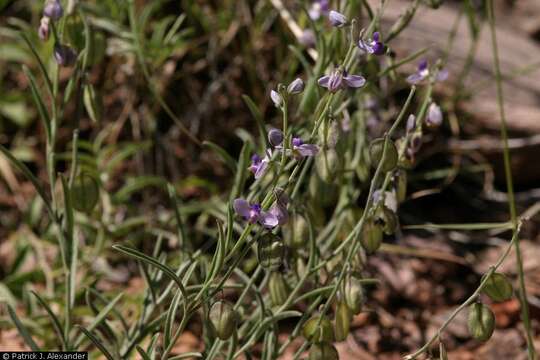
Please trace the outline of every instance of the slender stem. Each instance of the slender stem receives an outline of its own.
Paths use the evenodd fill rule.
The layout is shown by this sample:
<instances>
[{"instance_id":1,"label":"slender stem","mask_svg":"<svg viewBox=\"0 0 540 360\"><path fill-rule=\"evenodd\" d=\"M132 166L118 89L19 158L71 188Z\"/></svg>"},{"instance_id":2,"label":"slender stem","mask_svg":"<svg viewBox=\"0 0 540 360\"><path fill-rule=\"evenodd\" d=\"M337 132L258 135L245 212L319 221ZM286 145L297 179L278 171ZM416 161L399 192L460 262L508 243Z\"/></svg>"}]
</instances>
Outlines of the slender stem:
<instances>
[{"instance_id":1,"label":"slender stem","mask_svg":"<svg viewBox=\"0 0 540 360\"><path fill-rule=\"evenodd\" d=\"M495 27L495 20L493 8L493 0L489 0L487 3L488 19L490 28L493 54L497 94L497 100L501 121L501 136L504 146L503 150L505 174L507 187L509 211L513 225L513 232L516 239L514 242L518 270L519 286L519 296L521 304L521 317L526 331L528 355L529 360L536 360L536 354L534 345L530 320L524 275L523 262L520 246L520 242L517 238L517 234L519 225L516 212L516 208L510 159L510 154L508 142L508 135L501 76Z\"/></svg>"},{"instance_id":2,"label":"slender stem","mask_svg":"<svg viewBox=\"0 0 540 360\"><path fill-rule=\"evenodd\" d=\"M433 336L419 349L415 352L404 357L404 359L409 360L416 359L420 355L428 351L432 344L440 338L441 334L460 312L475 301L480 294L484 286L489 280L492 275L504 261L506 259L515 243L519 241L519 229L520 225L518 225L517 231L503 253L498 260L496 264L492 266L475 291L466 301L453 311L452 313Z\"/></svg>"}]
</instances>

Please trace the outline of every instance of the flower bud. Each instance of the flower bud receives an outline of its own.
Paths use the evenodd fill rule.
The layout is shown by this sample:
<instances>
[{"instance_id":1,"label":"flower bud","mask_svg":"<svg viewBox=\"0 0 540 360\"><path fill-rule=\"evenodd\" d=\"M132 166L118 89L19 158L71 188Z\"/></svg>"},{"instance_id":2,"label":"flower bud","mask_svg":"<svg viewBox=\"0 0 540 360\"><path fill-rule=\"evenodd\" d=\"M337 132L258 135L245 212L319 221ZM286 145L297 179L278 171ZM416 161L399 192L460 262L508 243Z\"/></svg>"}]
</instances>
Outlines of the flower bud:
<instances>
[{"instance_id":1,"label":"flower bud","mask_svg":"<svg viewBox=\"0 0 540 360\"><path fill-rule=\"evenodd\" d=\"M76 177L70 190L73 207L77 210L88 214L92 211L97 204L99 199L99 187L98 183L94 177L85 172L83 172Z\"/></svg>"},{"instance_id":2,"label":"flower bud","mask_svg":"<svg viewBox=\"0 0 540 360\"><path fill-rule=\"evenodd\" d=\"M335 335L336 341L342 341L346 339L350 331L350 327L352 318L352 313L350 309L344 301L340 301L336 307L335 316Z\"/></svg>"},{"instance_id":3,"label":"flower bud","mask_svg":"<svg viewBox=\"0 0 540 360\"><path fill-rule=\"evenodd\" d=\"M426 120L426 125L433 128L435 127L439 127L442 123L443 119L443 115L441 110L439 106L435 103L431 103L429 107L427 116L425 122Z\"/></svg>"},{"instance_id":4,"label":"flower bud","mask_svg":"<svg viewBox=\"0 0 540 360\"><path fill-rule=\"evenodd\" d=\"M368 219L365 223L363 228L361 242L362 246L368 255L372 254L378 250L382 243L383 234L383 230L381 225L377 223L372 219Z\"/></svg>"},{"instance_id":5,"label":"flower bud","mask_svg":"<svg viewBox=\"0 0 540 360\"><path fill-rule=\"evenodd\" d=\"M43 15L49 18L54 21L56 21L60 19L63 15L63 9L61 4L59 0L47 0L43 10Z\"/></svg>"},{"instance_id":6,"label":"flower bud","mask_svg":"<svg viewBox=\"0 0 540 360\"><path fill-rule=\"evenodd\" d=\"M214 329L218 338L222 340L226 340L230 338L233 333L236 329L238 320L238 314L230 303L222 300L221 300L214 303L211 308L209 314L209 318L210 322Z\"/></svg>"},{"instance_id":7,"label":"flower bud","mask_svg":"<svg viewBox=\"0 0 540 360\"><path fill-rule=\"evenodd\" d=\"M493 301L498 302L502 302L510 299L513 295L513 290L512 285L504 274L495 272L490 277L487 281L482 289L483 292L490 297ZM486 275L482 276L482 281L483 281Z\"/></svg>"},{"instance_id":8,"label":"flower bud","mask_svg":"<svg viewBox=\"0 0 540 360\"><path fill-rule=\"evenodd\" d=\"M282 131L278 129L272 128L268 133L268 139L270 144L275 147L275 146L279 146L283 142L284 136Z\"/></svg>"},{"instance_id":9,"label":"flower bud","mask_svg":"<svg viewBox=\"0 0 540 360\"><path fill-rule=\"evenodd\" d=\"M267 233L258 240L257 253L257 257L260 265L265 269L271 271L277 270L280 266L282 264L285 253L285 249L281 239L277 236L271 233Z\"/></svg>"},{"instance_id":10,"label":"flower bud","mask_svg":"<svg viewBox=\"0 0 540 360\"><path fill-rule=\"evenodd\" d=\"M297 78L292 82L291 82L287 88L287 93L292 95L301 93L304 89L304 83L301 78Z\"/></svg>"},{"instance_id":11,"label":"flower bud","mask_svg":"<svg viewBox=\"0 0 540 360\"><path fill-rule=\"evenodd\" d=\"M271 272L269 280L269 284L268 282L270 297L271 301L274 306L279 306L285 303L289 295L290 290L286 282L282 273L278 272Z\"/></svg>"},{"instance_id":12,"label":"flower bud","mask_svg":"<svg viewBox=\"0 0 540 360\"><path fill-rule=\"evenodd\" d=\"M396 147L393 141L389 139L385 158L381 169L383 172L387 172L395 168L397 164L398 158L398 152ZM383 157L384 148L385 142L385 138L378 138L373 141L370 145L369 150L372 166L376 168L381 161Z\"/></svg>"},{"instance_id":13,"label":"flower bud","mask_svg":"<svg viewBox=\"0 0 540 360\"><path fill-rule=\"evenodd\" d=\"M276 107L280 108L283 104L283 99L281 95L276 91L275 90L271 90L270 97Z\"/></svg>"},{"instance_id":14,"label":"flower bud","mask_svg":"<svg viewBox=\"0 0 540 360\"><path fill-rule=\"evenodd\" d=\"M339 360L339 355L336 349L332 344L326 343L317 343L312 345L310 349L309 354L308 360Z\"/></svg>"},{"instance_id":15,"label":"flower bud","mask_svg":"<svg viewBox=\"0 0 540 360\"><path fill-rule=\"evenodd\" d=\"M347 18L342 14L336 11L332 10L329 14L329 20L332 26L337 27L341 27L347 24Z\"/></svg>"},{"instance_id":16,"label":"flower bud","mask_svg":"<svg viewBox=\"0 0 540 360\"><path fill-rule=\"evenodd\" d=\"M475 303L469 306L468 325L468 329L471 336L475 339L481 341L487 341L491 337L495 327L495 317L493 313L489 307L481 303Z\"/></svg>"},{"instance_id":17,"label":"flower bud","mask_svg":"<svg viewBox=\"0 0 540 360\"><path fill-rule=\"evenodd\" d=\"M414 130L416 126L416 117L414 114L410 114L407 120L406 125L406 132L408 133Z\"/></svg>"},{"instance_id":18,"label":"flower bud","mask_svg":"<svg viewBox=\"0 0 540 360\"><path fill-rule=\"evenodd\" d=\"M365 302L365 297L363 288L361 283L358 278L351 275L347 275L344 284L344 289L343 293L345 302L354 315L360 313Z\"/></svg>"},{"instance_id":19,"label":"flower bud","mask_svg":"<svg viewBox=\"0 0 540 360\"><path fill-rule=\"evenodd\" d=\"M439 359L442 360L448 360L448 357L446 349L443 343L441 341L439 344Z\"/></svg>"},{"instance_id":20,"label":"flower bud","mask_svg":"<svg viewBox=\"0 0 540 360\"><path fill-rule=\"evenodd\" d=\"M43 16L40 21L40 25L38 29L38 35L41 40L44 41L48 40L50 32L50 18Z\"/></svg>"},{"instance_id":21,"label":"flower bud","mask_svg":"<svg viewBox=\"0 0 540 360\"><path fill-rule=\"evenodd\" d=\"M74 64L77 58L77 53L70 47L65 45L59 44L54 45L54 57L58 65L68 67Z\"/></svg>"},{"instance_id":22,"label":"flower bud","mask_svg":"<svg viewBox=\"0 0 540 360\"><path fill-rule=\"evenodd\" d=\"M315 343L324 342L332 342L334 339L334 335L333 328L331 323L328 319L323 316L322 320L320 315L316 315L308 320L304 325L303 330L303 335L307 340Z\"/></svg>"}]
</instances>

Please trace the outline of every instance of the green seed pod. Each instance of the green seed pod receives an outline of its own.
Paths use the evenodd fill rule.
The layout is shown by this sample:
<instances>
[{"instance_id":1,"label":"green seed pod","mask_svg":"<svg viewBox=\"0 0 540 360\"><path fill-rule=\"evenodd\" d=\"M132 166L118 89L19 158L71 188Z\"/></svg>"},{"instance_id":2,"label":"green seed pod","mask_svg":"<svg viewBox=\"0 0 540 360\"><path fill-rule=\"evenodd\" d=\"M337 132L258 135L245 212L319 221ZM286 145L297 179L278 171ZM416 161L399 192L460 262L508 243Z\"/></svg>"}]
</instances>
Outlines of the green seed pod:
<instances>
[{"instance_id":1,"label":"green seed pod","mask_svg":"<svg viewBox=\"0 0 540 360\"><path fill-rule=\"evenodd\" d=\"M399 169L396 173L394 177L394 184L398 203L402 203L406 198L407 190L407 174L405 170Z\"/></svg>"},{"instance_id":2,"label":"green seed pod","mask_svg":"<svg viewBox=\"0 0 540 360\"><path fill-rule=\"evenodd\" d=\"M309 354L308 360L338 360L339 356L337 351L335 347L331 344L327 343L318 343L312 345L310 349Z\"/></svg>"},{"instance_id":3,"label":"green seed pod","mask_svg":"<svg viewBox=\"0 0 540 360\"><path fill-rule=\"evenodd\" d=\"M76 210L87 213L91 212L97 204L99 199L99 186L97 181L90 174L83 172L75 177L73 184L71 188L71 195L73 206Z\"/></svg>"},{"instance_id":4,"label":"green seed pod","mask_svg":"<svg viewBox=\"0 0 540 360\"><path fill-rule=\"evenodd\" d=\"M210 322L214 329L218 338L222 340L226 340L230 338L234 331L236 331L238 319L238 315L231 304L225 301L220 300L214 303L211 308L209 314L209 318Z\"/></svg>"},{"instance_id":5,"label":"green seed pod","mask_svg":"<svg viewBox=\"0 0 540 360\"><path fill-rule=\"evenodd\" d=\"M271 301L274 306L278 306L284 304L288 297L290 292L290 290L285 280L283 275L279 272L271 272L268 285L269 289L270 297Z\"/></svg>"},{"instance_id":6,"label":"green seed pod","mask_svg":"<svg viewBox=\"0 0 540 360\"><path fill-rule=\"evenodd\" d=\"M352 314L351 310L344 301L340 301L337 305L335 313L335 335L336 341L344 341L347 337L350 331L350 327L352 318Z\"/></svg>"},{"instance_id":7,"label":"green seed pod","mask_svg":"<svg viewBox=\"0 0 540 360\"><path fill-rule=\"evenodd\" d=\"M309 193L312 198L317 199L317 203L321 206L328 206L334 204L337 200L339 193L339 187L332 183L326 182L322 180L319 176L311 176L309 183Z\"/></svg>"},{"instance_id":8,"label":"green seed pod","mask_svg":"<svg viewBox=\"0 0 540 360\"><path fill-rule=\"evenodd\" d=\"M495 272L490 277L485 284L482 290L485 294L489 296L492 300L496 302L500 302L508 300L513 296L513 288L511 283L504 274ZM483 281L486 275L482 276L482 281Z\"/></svg>"},{"instance_id":9,"label":"green seed pod","mask_svg":"<svg viewBox=\"0 0 540 360\"><path fill-rule=\"evenodd\" d=\"M397 227L398 221L397 215L391 210L387 207L383 205L379 207L376 214L377 220L376 222L382 223L383 230L385 234L389 235L394 234Z\"/></svg>"},{"instance_id":10,"label":"green seed pod","mask_svg":"<svg viewBox=\"0 0 540 360\"><path fill-rule=\"evenodd\" d=\"M362 246L368 255L372 254L378 250L382 243L383 233L382 226L371 219L368 219L364 225L362 235L361 242Z\"/></svg>"},{"instance_id":11,"label":"green seed pod","mask_svg":"<svg viewBox=\"0 0 540 360\"><path fill-rule=\"evenodd\" d=\"M328 148L320 154L315 158L315 167L318 174L323 181L327 183L333 183L336 177L336 173L339 167L339 158L336 150L332 148Z\"/></svg>"},{"instance_id":12,"label":"green seed pod","mask_svg":"<svg viewBox=\"0 0 540 360\"><path fill-rule=\"evenodd\" d=\"M397 165L399 155L396 146L392 140L388 140L388 145L385 160L383 164L381 169L383 172L387 172L395 168ZM384 138L378 138L373 141L370 145L369 150L371 161L372 166L376 169L383 156L385 140Z\"/></svg>"},{"instance_id":13,"label":"green seed pod","mask_svg":"<svg viewBox=\"0 0 540 360\"><path fill-rule=\"evenodd\" d=\"M347 275L345 279L344 286L344 298L345 302L354 315L360 313L365 302L365 296L363 288L361 283L358 278L351 275Z\"/></svg>"},{"instance_id":14,"label":"green seed pod","mask_svg":"<svg viewBox=\"0 0 540 360\"><path fill-rule=\"evenodd\" d=\"M291 217L289 223L286 227L283 228L285 236L287 243L291 248L296 249L302 248L308 243L309 235L309 229L307 221L300 215L296 214Z\"/></svg>"},{"instance_id":15,"label":"green seed pod","mask_svg":"<svg viewBox=\"0 0 540 360\"><path fill-rule=\"evenodd\" d=\"M334 341L334 335L333 328L331 323L328 319L324 317L321 319L320 315L316 315L308 320L304 325L303 330L303 335L306 340L311 341L315 343L324 342L330 342ZM319 325L319 320L321 321Z\"/></svg>"},{"instance_id":16,"label":"green seed pod","mask_svg":"<svg viewBox=\"0 0 540 360\"><path fill-rule=\"evenodd\" d=\"M491 337L495 327L495 317L493 313L489 307L481 303L473 303L469 308L468 322L468 326L469 332L474 339L481 341L487 341Z\"/></svg>"},{"instance_id":17,"label":"green seed pod","mask_svg":"<svg viewBox=\"0 0 540 360\"><path fill-rule=\"evenodd\" d=\"M285 253L285 249L281 239L277 236L271 233L267 233L258 240L257 254L257 258L261 266L265 269L271 271L277 270L280 266L282 264Z\"/></svg>"}]
</instances>

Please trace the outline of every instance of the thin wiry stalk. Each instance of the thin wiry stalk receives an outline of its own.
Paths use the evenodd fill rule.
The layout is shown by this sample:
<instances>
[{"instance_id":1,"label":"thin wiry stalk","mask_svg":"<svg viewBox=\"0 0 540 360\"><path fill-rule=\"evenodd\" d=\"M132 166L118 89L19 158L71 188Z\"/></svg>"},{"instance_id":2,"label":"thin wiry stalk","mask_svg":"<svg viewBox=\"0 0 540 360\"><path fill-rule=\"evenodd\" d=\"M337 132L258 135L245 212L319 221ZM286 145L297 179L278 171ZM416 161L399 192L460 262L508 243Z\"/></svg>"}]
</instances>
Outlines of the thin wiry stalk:
<instances>
[{"instance_id":1,"label":"thin wiry stalk","mask_svg":"<svg viewBox=\"0 0 540 360\"><path fill-rule=\"evenodd\" d=\"M494 11L493 6L493 0L488 0L487 5L488 18L491 36L497 94L497 101L501 123L500 132L504 147L503 150L504 166L508 197L508 203L511 219L513 226L513 233L516 238L519 226L517 217L510 158L510 154L508 142L508 134L504 103L501 74L496 36ZM532 334L524 275L523 262L519 239L516 239L514 243L516 255L517 267L519 282L519 296L521 304L521 317L526 331L528 355L529 360L536 360L536 354Z\"/></svg>"}]
</instances>

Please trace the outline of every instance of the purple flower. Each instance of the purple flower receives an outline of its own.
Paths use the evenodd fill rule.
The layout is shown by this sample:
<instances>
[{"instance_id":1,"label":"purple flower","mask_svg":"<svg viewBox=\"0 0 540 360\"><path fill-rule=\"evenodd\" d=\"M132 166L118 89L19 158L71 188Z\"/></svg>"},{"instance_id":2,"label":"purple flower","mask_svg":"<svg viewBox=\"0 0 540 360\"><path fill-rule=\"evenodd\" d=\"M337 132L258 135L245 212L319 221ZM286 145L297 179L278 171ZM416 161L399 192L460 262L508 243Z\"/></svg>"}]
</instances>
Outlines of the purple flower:
<instances>
[{"instance_id":1,"label":"purple flower","mask_svg":"<svg viewBox=\"0 0 540 360\"><path fill-rule=\"evenodd\" d=\"M364 86L366 82L365 78L359 75L348 75L346 71L344 71L337 69L329 75L322 76L318 81L318 84L323 87L327 88L330 92L334 93L341 89L348 87L354 88L358 88Z\"/></svg>"},{"instance_id":2,"label":"purple flower","mask_svg":"<svg viewBox=\"0 0 540 360\"><path fill-rule=\"evenodd\" d=\"M49 38L50 28L50 18L45 16L43 17L42 17L40 21L40 25L38 29L38 34L39 38L43 41L45 41Z\"/></svg>"},{"instance_id":3,"label":"purple flower","mask_svg":"<svg viewBox=\"0 0 540 360\"><path fill-rule=\"evenodd\" d=\"M315 0L317 1L313 1L308 11L308 14L311 19L316 21L317 20L323 15L324 15L328 14L329 10L329 1L327 0Z\"/></svg>"},{"instance_id":4,"label":"purple flower","mask_svg":"<svg viewBox=\"0 0 540 360\"><path fill-rule=\"evenodd\" d=\"M70 47L65 45L59 44L55 44L53 54L54 52L54 57L57 63L61 66L70 66L74 64L77 59L77 55L75 51Z\"/></svg>"},{"instance_id":5,"label":"purple flower","mask_svg":"<svg viewBox=\"0 0 540 360\"><path fill-rule=\"evenodd\" d=\"M301 93L304 89L304 83L301 78L297 78L292 82L291 82L287 88L287 93L292 95Z\"/></svg>"},{"instance_id":6,"label":"purple flower","mask_svg":"<svg viewBox=\"0 0 540 360\"><path fill-rule=\"evenodd\" d=\"M283 99L281 95L276 91L275 90L271 90L270 96L273 102L276 107L281 107L283 103Z\"/></svg>"},{"instance_id":7,"label":"purple flower","mask_svg":"<svg viewBox=\"0 0 540 360\"><path fill-rule=\"evenodd\" d=\"M281 145L282 141L283 143L284 136L282 131L274 128L272 128L268 133L268 139L270 144L275 147L276 146Z\"/></svg>"},{"instance_id":8,"label":"purple flower","mask_svg":"<svg viewBox=\"0 0 540 360\"><path fill-rule=\"evenodd\" d=\"M314 31L310 29L305 29L302 33L299 39L299 41L302 45L307 47L310 48L314 47L316 43L316 37Z\"/></svg>"},{"instance_id":9,"label":"purple flower","mask_svg":"<svg viewBox=\"0 0 540 360\"><path fill-rule=\"evenodd\" d=\"M348 21L345 15L333 10L331 10L328 15L331 25L335 27L342 27L347 24Z\"/></svg>"},{"instance_id":10,"label":"purple flower","mask_svg":"<svg viewBox=\"0 0 540 360\"><path fill-rule=\"evenodd\" d=\"M267 168L270 161L270 157L268 153L263 159L258 154L254 154L251 159L253 161L248 169L254 174L255 179L257 179L261 177L265 172Z\"/></svg>"},{"instance_id":11,"label":"purple flower","mask_svg":"<svg viewBox=\"0 0 540 360\"><path fill-rule=\"evenodd\" d=\"M63 9L61 5L59 0L48 0L45 5L43 11L43 15L49 18L54 21L56 21L60 19L63 15Z\"/></svg>"},{"instance_id":12,"label":"purple flower","mask_svg":"<svg viewBox=\"0 0 540 360\"><path fill-rule=\"evenodd\" d=\"M272 228L280 224L281 219L279 219L274 206L269 212L262 211L260 204L251 204L247 201L243 199L239 198L234 200L233 207L236 213L241 216L247 221L251 224L258 223L268 228Z\"/></svg>"},{"instance_id":13,"label":"purple flower","mask_svg":"<svg viewBox=\"0 0 540 360\"><path fill-rule=\"evenodd\" d=\"M319 149L317 145L313 144L304 144L301 138L297 137L293 137L292 142L292 148L293 154L296 158L300 158L305 157L314 156L318 153Z\"/></svg>"},{"instance_id":14,"label":"purple flower","mask_svg":"<svg viewBox=\"0 0 540 360\"><path fill-rule=\"evenodd\" d=\"M437 127L441 125L443 120L443 115L441 110L439 106L435 103L431 103L430 108L429 106L428 113L426 119L426 125L429 127Z\"/></svg>"},{"instance_id":15,"label":"purple flower","mask_svg":"<svg viewBox=\"0 0 540 360\"><path fill-rule=\"evenodd\" d=\"M417 84L426 79L431 73L428 64L427 60L423 59L418 64L417 71L407 77L407 81L411 84ZM437 81L445 81L448 77L448 69L442 69L437 72L435 79Z\"/></svg>"},{"instance_id":16,"label":"purple flower","mask_svg":"<svg viewBox=\"0 0 540 360\"><path fill-rule=\"evenodd\" d=\"M414 130L416 126L416 117L414 114L410 114L407 120L406 125L406 132L408 133Z\"/></svg>"},{"instance_id":17,"label":"purple flower","mask_svg":"<svg viewBox=\"0 0 540 360\"><path fill-rule=\"evenodd\" d=\"M380 55L384 54L385 49L385 45L380 41L380 36L379 32L375 32L373 33L373 37L372 39L368 39L366 40L360 39L358 43L358 46L363 53L378 55Z\"/></svg>"}]
</instances>

